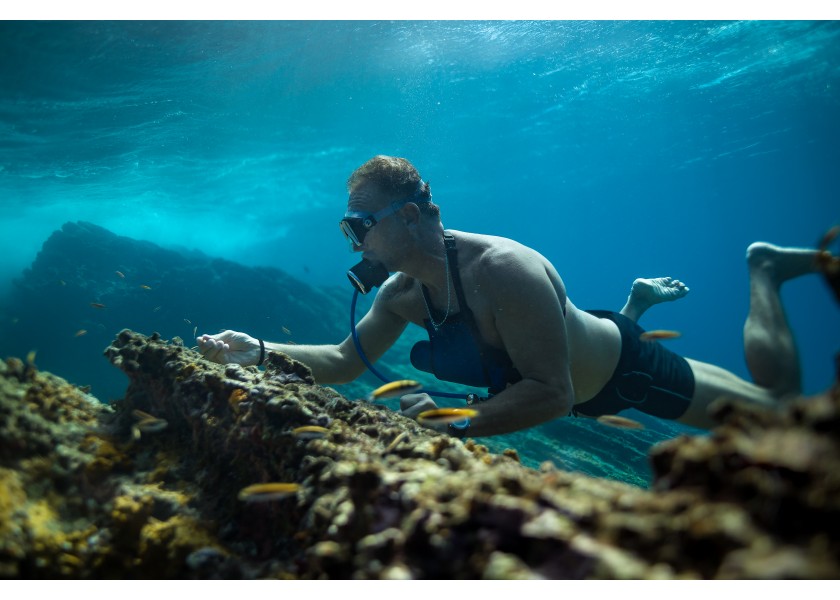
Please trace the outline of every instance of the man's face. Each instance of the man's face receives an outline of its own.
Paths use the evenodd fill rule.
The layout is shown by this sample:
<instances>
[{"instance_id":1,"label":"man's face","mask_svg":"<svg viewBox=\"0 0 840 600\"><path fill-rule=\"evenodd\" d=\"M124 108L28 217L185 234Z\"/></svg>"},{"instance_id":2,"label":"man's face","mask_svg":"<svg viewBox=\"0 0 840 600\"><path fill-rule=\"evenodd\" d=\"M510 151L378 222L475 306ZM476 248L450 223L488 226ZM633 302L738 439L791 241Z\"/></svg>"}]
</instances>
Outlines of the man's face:
<instances>
[{"instance_id":1,"label":"man's face","mask_svg":"<svg viewBox=\"0 0 840 600\"><path fill-rule=\"evenodd\" d=\"M351 192L346 213L340 224L342 231L352 246L353 251L363 251L363 257L369 260L383 260L382 251L387 249L387 241L395 219L388 218L401 209L404 203L396 204L391 203L391 198L372 185L363 184L358 186Z\"/></svg>"}]
</instances>

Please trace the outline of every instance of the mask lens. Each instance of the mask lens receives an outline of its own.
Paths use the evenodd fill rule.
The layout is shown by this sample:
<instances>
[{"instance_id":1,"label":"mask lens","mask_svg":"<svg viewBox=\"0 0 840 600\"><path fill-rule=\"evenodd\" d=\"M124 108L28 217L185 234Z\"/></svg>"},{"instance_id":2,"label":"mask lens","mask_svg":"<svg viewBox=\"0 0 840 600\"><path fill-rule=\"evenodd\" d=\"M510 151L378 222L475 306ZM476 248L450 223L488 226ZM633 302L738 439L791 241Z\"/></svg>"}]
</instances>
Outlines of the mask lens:
<instances>
[{"instance_id":1,"label":"mask lens","mask_svg":"<svg viewBox=\"0 0 840 600\"><path fill-rule=\"evenodd\" d=\"M356 246L361 246L368 229L361 224L361 219L351 218L346 218L339 221L340 228L346 239Z\"/></svg>"}]
</instances>

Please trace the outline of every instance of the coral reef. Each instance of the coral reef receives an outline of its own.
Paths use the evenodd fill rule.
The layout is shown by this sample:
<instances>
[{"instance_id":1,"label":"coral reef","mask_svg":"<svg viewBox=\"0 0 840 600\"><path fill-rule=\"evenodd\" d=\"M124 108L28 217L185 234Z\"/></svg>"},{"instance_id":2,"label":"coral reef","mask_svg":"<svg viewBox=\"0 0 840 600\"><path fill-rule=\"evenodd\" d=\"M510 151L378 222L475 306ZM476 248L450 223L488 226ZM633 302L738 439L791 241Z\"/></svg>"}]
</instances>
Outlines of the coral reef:
<instances>
[{"instance_id":1,"label":"coral reef","mask_svg":"<svg viewBox=\"0 0 840 600\"><path fill-rule=\"evenodd\" d=\"M131 380L124 400L107 407L59 379L12 358L0 368L0 574L5 577L308 578L612 578L834 578L840 576L840 384L820 396L799 399L775 410L757 409L722 399L715 408L720 424L709 436L684 436L657 445L652 452L653 490L564 471L547 462L538 469L525 468L513 448L496 454L471 439L464 442L432 432L382 406L341 396L332 389L315 385L306 366L270 352L265 370L210 363L181 344L122 330L105 353ZM289 493L267 497L239 492L255 483L294 483ZM295 435L303 425L327 429L323 437Z\"/></svg>"}]
</instances>

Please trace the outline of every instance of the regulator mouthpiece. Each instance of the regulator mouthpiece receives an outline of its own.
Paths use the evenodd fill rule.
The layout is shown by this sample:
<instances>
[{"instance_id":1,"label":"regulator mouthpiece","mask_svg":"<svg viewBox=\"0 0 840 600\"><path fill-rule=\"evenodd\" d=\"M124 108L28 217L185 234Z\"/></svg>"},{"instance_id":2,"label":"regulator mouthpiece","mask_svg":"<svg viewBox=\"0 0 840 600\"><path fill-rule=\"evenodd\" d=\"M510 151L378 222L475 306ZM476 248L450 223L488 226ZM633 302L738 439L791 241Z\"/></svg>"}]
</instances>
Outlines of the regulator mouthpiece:
<instances>
[{"instance_id":1,"label":"regulator mouthpiece","mask_svg":"<svg viewBox=\"0 0 840 600\"><path fill-rule=\"evenodd\" d=\"M389 276L387 269L380 263L374 263L363 259L362 261L350 269L347 273L347 275L352 285L362 294L366 294L375 287L379 287Z\"/></svg>"}]
</instances>

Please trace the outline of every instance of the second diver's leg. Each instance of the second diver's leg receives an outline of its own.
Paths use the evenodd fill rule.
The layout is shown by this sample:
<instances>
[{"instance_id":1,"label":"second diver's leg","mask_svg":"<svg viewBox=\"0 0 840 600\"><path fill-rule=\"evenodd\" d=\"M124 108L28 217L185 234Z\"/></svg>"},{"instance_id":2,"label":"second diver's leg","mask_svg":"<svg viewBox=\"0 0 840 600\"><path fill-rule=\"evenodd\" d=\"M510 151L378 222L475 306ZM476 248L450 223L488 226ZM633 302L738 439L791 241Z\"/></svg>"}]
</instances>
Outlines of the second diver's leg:
<instances>
[{"instance_id":1,"label":"second diver's leg","mask_svg":"<svg viewBox=\"0 0 840 600\"><path fill-rule=\"evenodd\" d=\"M797 348L780 298L780 286L787 280L815 271L817 251L799 248L784 248L761 242L750 244L746 255L750 279L750 309L744 328L744 343L747 366L756 384L768 390L773 396L780 398L801 393L801 370Z\"/></svg>"},{"instance_id":2,"label":"second diver's leg","mask_svg":"<svg viewBox=\"0 0 840 600\"><path fill-rule=\"evenodd\" d=\"M636 321L652 306L658 303L672 301L683 297L689 292L689 288L681 282L670 277L652 278L653 279L638 278L633 282L630 294L625 305L620 312L624 316Z\"/></svg>"}]
</instances>

